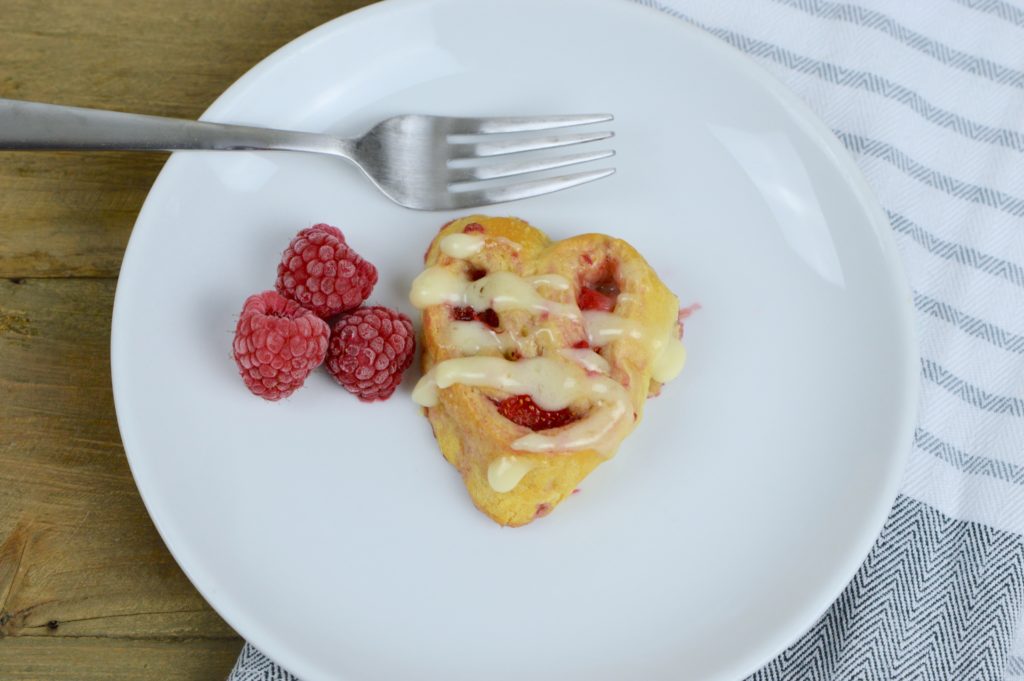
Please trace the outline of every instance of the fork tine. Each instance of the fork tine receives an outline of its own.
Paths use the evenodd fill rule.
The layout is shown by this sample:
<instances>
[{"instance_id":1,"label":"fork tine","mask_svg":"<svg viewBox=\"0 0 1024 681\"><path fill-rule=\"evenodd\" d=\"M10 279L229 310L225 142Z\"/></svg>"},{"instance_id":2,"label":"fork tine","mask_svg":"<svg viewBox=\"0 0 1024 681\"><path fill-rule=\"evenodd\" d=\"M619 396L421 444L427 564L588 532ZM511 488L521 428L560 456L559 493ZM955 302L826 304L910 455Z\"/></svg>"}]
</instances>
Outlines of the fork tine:
<instances>
[{"instance_id":1,"label":"fork tine","mask_svg":"<svg viewBox=\"0 0 1024 681\"><path fill-rule=\"evenodd\" d=\"M610 114L582 114L578 115L561 115L517 117L469 118L451 118L449 134L485 134L522 132L544 130L573 126L586 125L613 120L614 116Z\"/></svg>"},{"instance_id":2,"label":"fork tine","mask_svg":"<svg viewBox=\"0 0 1024 681\"><path fill-rule=\"evenodd\" d=\"M493 156L552 148L603 140L613 137L614 133L609 131L590 133L578 133L503 140L502 141L458 144L449 145L450 158L457 159Z\"/></svg>"},{"instance_id":3,"label":"fork tine","mask_svg":"<svg viewBox=\"0 0 1024 681\"><path fill-rule=\"evenodd\" d=\"M449 183L468 182L494 179L528 173L554 169L588 162L610 157L616 153L612 150L596 151L546 158L530 159L505 163L481 165L472 167L450 169L448 175Z\"/></svg>"},{"instance_id":4,"label":"fork tine","mask_svg":"<svg viewBox=\"0 0 1024 681\"><path fill-rule=\"evenodd\" d=\"M555 177L517 183L513 184L459 192L450 192L449 196L452 202L452 207L460 208L505 202L537 196L570 188L606 177L614 173L614 167L606 169L582 172Z\"/></svg>"}]
</instances>

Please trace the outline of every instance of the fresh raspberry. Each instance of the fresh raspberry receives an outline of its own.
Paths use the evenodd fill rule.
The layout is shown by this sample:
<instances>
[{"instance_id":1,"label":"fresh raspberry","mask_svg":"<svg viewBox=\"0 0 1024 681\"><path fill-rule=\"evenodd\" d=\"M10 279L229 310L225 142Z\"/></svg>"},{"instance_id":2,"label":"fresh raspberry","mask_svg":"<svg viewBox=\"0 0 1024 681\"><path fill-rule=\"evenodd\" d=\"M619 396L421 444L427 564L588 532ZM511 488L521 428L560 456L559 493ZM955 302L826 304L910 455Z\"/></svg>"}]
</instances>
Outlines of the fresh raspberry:
<instances>
[{"instance_id":1,"label":"fresh raspberry","mask_svg":"<svg viewBox=\"0 0 1024 681\"><path fill-rule=\"evenodd\" d=\"M328 348L326 364L328 370L338 383L364 401L386 400L400 384L403 372L412 364L415 347L415 338L412 324L405 315L385 307L376 306L357 309L344 315L334 323Z\"/></svg>"},{"instance_id":2,"label":"fresh raspberry","mask_svg":"<svg viewBox=\"0 0 1024 681\"><path fill-rule=\"evenodd\" d=\"M318 223L309 228L309 230L318 230L326 232L340 240L343 243L347 243L343 233L339 228L325 223Z\"/></svg>"},{"instance_id":3,"label":"fresh raspberry","mask_svg":"<svg viewBox=\"0 0 1024 681\"><path fill-rule=\"evenodd\" d=\"M297 302L323 319L357 307L368 298L378 278L377 269L348 246L339 228L324 224L317 224L298 233L285 250L277 270L276 289L280 294Z\"/></svg>"},{"instance_id":4,"label":"fresh raspberry","mask_svg":"<svg viewBox=\"0 0 1024 681\"><path fill-rule=\"evenodd\" d=\"M302 385L311 371L323 362L328 347L329 325L310 311L272 291L267 291L249 297L245 302L237 325L233 345L233 355L246 386L255 394L268 400L275 401L288 396Z\"/></svg>"},{"instance_id":5,"label":"fresh raspberry","mask_svg":"<svg viewBox=\"0 0 1024 681\"><path fill-rule=\"evenodd\" d=\"M499 402L497 406L499 413L516 424L538 431L560 427L572 422L579 418L567 408L555 411L544 410L537 405L530 395L514 395Z\"/></svg>"}]
</instances>

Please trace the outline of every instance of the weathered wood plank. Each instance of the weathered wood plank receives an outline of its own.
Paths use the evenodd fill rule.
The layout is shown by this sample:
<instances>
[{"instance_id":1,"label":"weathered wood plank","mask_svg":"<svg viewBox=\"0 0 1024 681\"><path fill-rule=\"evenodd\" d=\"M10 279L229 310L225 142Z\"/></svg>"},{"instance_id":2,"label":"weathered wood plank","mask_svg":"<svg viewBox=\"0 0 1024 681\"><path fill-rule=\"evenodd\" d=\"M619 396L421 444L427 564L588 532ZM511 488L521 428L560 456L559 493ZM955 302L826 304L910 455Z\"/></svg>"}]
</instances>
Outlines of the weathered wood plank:
<instances>
[{"instance_id":1,"label":"weathered wood plank","mask_svg":"<svg viewBox=\"0 0 1024 681\"><path fill-rule=\"evenodd\" d=\"M116 276L124 249L137 213L165 159L165 154L0 152L0 277L98 277Z\"/></svg>"},{"instance_id":2,"label":"weathered wood plank","mask_svg":"<svg viewBox=\"0 0 1024 681\"><path fill-rule=\"evenodd\" d=\"M116 273L134 218L165 157L161 154L0 152L0 617L0 679L120 679L174 681L224 679L242 643L198 595L174 563L148 519L126 465L113 413L108 367L109 321ZM369 2L362 0L185 0L163 4L142 0L0 0L0 33L4 42L0 65L0 96L195 118L226 87L262 57L312 27Z\"/></svg>"},{"instance_id":3,"label":"weathered wood plank","mask_svg":"<svg viewBox=\"0 0 1024 681\"><path fill-rule=\"evenodd\" d=\"M0 678L5 678L14 637L121 637L131 639L216 639L238 641L230 628L209 608L176 566L153 527L138 496L120 444L110 389L108 347L114 280L25 280L21 284L0 279L0 432Z\"/></svg>"},{"instance_id":4,"label":"weathered wood plank","mask_svg":"<svg viewBox=\"0 0 1024 681\"><path fill-rule=\"evenodd\" d=\"M142 641L102 638L73 638L53 636L48 638L27 638L9 639L0 644L0 670L4 681L135 681L150 679L162 681L223 681L230 670L238 653L238 646L233 640L200 640Z\"/></svg>"},{"instance_id":5,"label":"weathered wood plank","mask_svg":"<svg viewBox=\"0 0 1024 681\"><path fill-rule=\"evenodd\" d=\"M369 2L365 0L185 0L160 4L147 0L0 0L0 34L3 38L3 57L0 61L0 97L24 99L192 118L198 116L226 87L267 54L311 28ZM165 157L161 154L0 152L0 277L114 276L138 210Z\"/></svg>"}]
</instances>

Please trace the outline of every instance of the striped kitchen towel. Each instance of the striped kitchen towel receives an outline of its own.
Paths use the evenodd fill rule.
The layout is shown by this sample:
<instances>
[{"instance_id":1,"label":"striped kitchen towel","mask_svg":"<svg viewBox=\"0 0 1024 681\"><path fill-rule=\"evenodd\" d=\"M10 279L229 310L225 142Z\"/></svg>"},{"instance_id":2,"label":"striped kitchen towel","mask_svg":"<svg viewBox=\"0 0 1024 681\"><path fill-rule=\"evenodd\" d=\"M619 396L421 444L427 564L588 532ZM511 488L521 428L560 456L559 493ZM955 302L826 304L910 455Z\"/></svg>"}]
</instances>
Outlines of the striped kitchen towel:
<instances>
[{"instance_id":1,"label":"striped kitchen towel","mask_svg":"<svg viewBox=\"0 0 1024 681\"><path fill-rule=\"evenodd\" d=\"M859 164L890 219L913 292L922 348L920 417L901 493L874 549L845 593L806 635L751 678L757 681L810 680L1024 681L1024 628L1020 627L1024 587L1024 5L1002 0L745 0L635 0L702 28L750 56L802 97L835 132ZM290 680L294 678L247 644L229 681Z\"/></svg>"}]
</instances>

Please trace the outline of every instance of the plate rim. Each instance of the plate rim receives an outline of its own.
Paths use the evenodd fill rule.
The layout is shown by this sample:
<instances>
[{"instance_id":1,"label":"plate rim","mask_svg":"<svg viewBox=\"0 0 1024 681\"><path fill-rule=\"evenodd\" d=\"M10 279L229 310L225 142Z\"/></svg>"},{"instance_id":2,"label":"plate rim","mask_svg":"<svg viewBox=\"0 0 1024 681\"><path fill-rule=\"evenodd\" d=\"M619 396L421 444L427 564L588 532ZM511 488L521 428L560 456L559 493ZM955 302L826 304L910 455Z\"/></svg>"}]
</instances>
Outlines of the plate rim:
<instances>
[{"instance_id":1,"label":"plate rim","mask_svg":"<svg viewBox=\"0 0 1024 681\"><path fill-rule=\"evenodd\" d=\"M870 220L863 227L871 230L880 245L886 274L892 283L893 293L899 293L899 331L906 344L899 349L904 370L897 387L903 392L899 428L901 447L895 441L881 487L855 541L848 542L846 568L835 571L826 588L822 586L819 604L806 624L778 638L785 642L737 654L726 678L744 679L771 661L810 630L839 597L858 572L882 530L896 500L911 451L920 391L920 351L912 303L911 290L888 218L852 155L819 116L792 90L746 54L691 23L658 8L632 0L587 0L587 8L603 12L612 7L646 12L675 27L688 40L695 41L753 79L778 101L820 150L824 152ZM121 301L124 268L131 258L139 227L153 210L153 195L181 160L173 152L153 183L133 225L119 271L111 320L110 371L116 418L128 466L146 511L175 562L207 603L245 640L303 681L326 681L329 677L346 681L363 681L350 676L328 675L323 669L291 652L270 630L237 615L230 600L215 595L198 568L182 557L189 553L183 546L174 546L164 525L172 515L154 507L141 483L138 469L142 459L133 457L122 415L123 396L119 397L120 328L124 327ZM404 12L423 3L417 0L382 0L336 17L296 37L260 60L223 91L199 118L216 121L221 110L229 105L243 90L258 82L264 73L291 58L292 54L313 46L316 42L356 28L358 23Z\"/></svg>"}]
</instances>

